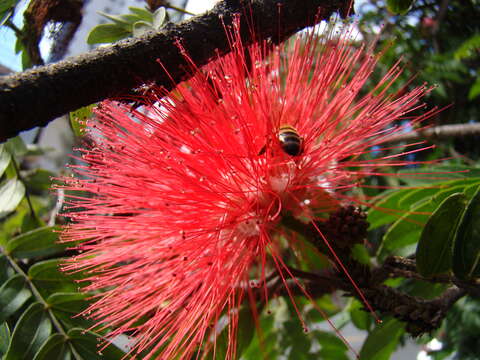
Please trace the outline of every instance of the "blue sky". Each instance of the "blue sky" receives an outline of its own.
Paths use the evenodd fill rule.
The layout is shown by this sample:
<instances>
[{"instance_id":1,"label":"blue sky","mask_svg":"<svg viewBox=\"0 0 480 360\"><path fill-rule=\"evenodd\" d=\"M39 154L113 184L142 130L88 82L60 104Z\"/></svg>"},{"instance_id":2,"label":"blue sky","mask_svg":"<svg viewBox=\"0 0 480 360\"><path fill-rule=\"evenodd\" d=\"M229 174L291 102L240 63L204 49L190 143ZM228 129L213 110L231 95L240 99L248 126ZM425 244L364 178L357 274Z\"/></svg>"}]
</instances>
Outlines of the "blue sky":
<instances>
[{"instance_id":1,"label":"blue sky","mask_svg":"<svg viewBox=\"0 0 480 360\"><path fill-rule=\"evenodd\" d=\"M21 71L21 61L20 57L16 55L14 50L16 38L14 32L10 29L3 25L0 29L0 63L5 66L15 71ZM13 19L13 21L17 27L21 28L23 23L23 12L25 8L25 1L22 1L17 7L17 11Z\"/></svg>"},{"instance_id":2,"label":"blue sky","mask_svg":"<svg viewBox=\"0 0 480 360\"><path fill-rule=\"evenodd\" d=\"M14 33L10 30L5 27L1 27L0 30L0 63L5 66L15 71L21 71L21 63L19 57L15 55L14 48L16 39Z\"/></svg>"}]
</instances>

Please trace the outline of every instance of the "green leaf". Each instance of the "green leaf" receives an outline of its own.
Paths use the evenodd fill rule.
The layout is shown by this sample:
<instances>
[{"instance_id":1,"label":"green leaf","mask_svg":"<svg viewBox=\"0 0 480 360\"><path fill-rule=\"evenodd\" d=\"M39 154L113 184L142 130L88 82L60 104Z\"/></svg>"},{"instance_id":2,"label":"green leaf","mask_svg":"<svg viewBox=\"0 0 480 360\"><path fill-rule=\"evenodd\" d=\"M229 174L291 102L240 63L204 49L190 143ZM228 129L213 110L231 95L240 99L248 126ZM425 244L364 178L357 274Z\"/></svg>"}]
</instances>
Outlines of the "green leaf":
<instances>
[{"instance_id":1,"label":"green leaf","mask_svg":"<svg viewBox=\"0 0 480 360\"><path fill-rule=\"evenodd\" d=\"M135 23L134 22L132 29L133 36L138 37L142 36L144 34L149 31L153 30L152 24L148 23L144 21L139 21Z\"/></svg>"},{"instance_id":2,"label":"green leaf","mask_svg":"<svg viewBox=\"0 0 480 360\"><path fill-rule=\"evenodd\" d=\"M22 138L19 136L15 136L17 137L11 138L5 143L5 147L8 152L12 155L17 156L22 156L26 154L28 150L28 149Z\"/></svg>"},{"instance_id":3,"label":"green leaf","mask_svg":"<svg viewBox=\"0 0 480 360\"><path fill-rule=\"evenodd\" d=\"M64 243L58 243L59 229L58 227L51 227L47 226L27 232L15 237L8 242L5 248L8 252L17 258L26 258L45 257L64 252L63 251L70 246Z\"/></svg>"},{"instance_id":4,"label":"green leaf","mask_svg":"<svg viewBox=\"0 0 480 360\"><path fill-rule=\"evenodd\" d=\"M135 7L128 7L129 10L134 14L138 16L143 20L151 24L153 23L153 13L143 8Z\"/></svg>"},{"instance_id":5,"label":"green leaf","mask_svg":"<svg viewBox=\"0 0 480 360\"><path fill-rule=\"evenodd\" d=\"M0 26L3 26L8 19L12 16L15 9L15 5L17 5L17 0L2 0L2 2L0 2Z\"/></svg>"},{"instance_id":6,"label":"green leaf","mask_svg":"<svg viewBox=\"0 0 480 360\"><path fill-rule=\"evenodd\" d=\"M436 194L444 189L443 187L439 186L435 186L433 187L429 187L417 189L413 189L400 199L398 203L399 209L408 209L419 204L420 203L430 198ZM450 184L446 186L451 186Z\"/></svg>"},{"instance_id":7,"label":"green leaf","mask_svg":"<svg viewBox=\"0 0 480 360\"><path fill-rule=\"evenodd\" d=\"M371 360L388 360L398 344L400 336L404 333L404 324L395 319L390 319L377 326L368 336L363 345L359 355L360 359Z\"/></svg>"},{"instance_id":8,"label":"green leaf","mask_svg":"<svg viewBox=\"0 0 480 360\"><path fill-rule=\"evenodd\" d=\"M275 331L279 332L277 343L278 349L283 350L285 355L285 349L291 349L288 359L292 360L296 359L295 356L301 354L302 356L296 357L300 360L310 357L309 352L312 346L313 337L310 332L305 332L303 327L296 314L295 306L292 302L285 299L280 300L274 311L275 321ZM304 305L308 304L308 300L298 296L296 303L297 307L301 313Z\"/></svg>"},{"instance_id":9,"label":"green leaf","mask_svg":"<svg viewBox=\"0 0 480 360\"><path fill-rule=\"evenodd\" d=\"M237 336L237 358L247 349L251 342L255 333L255 323L251 309L249 306L243 306L238 313ZM213 357L213 350L207 357L207 359L225 359L227 355L227 351L229 346L230 332L229 326L227 324L217 337L215 341L215 357Z\"/></svg>"},{"instance_id":10,"label":"green leaf","mask_svg":"<svg viewBox=\"0 0 480 360\"><path fill-rule=\"evenodd\" d=\"M369 229L371 230L379 227L388 223L396 221L401 214L398 210L399 208L398 204L401 199L413 190L407 189L402 190L394 191L387 194L382 195L382 198L373 205L368 212L367 220L370 225Z\"/></svg>"},{"instance_id":11,"label":"green leaf","mask_svg":"<svg viewBox=\"0 0 480 360\"><path fill-rule=\"evenodd\" d=\"M50 306L53 309L70 313L76 315L83 311L88 306L88 302L85 300L90 296L83 293L55 293L48 297L46 301Z\"/></svg>"},{"instance_id":12,"label":"green leaf","mask_svg":"<svg viewBox=\"0 0 480 360\"><path fill-rule=\"evenodd\" d=\"M51 186L52 178L56 175L48 170L42 169L36 169L25 177L25 184L30 191L36 193L42 192L50 190Z\"/></svg>"},{"instance_id":13,"label":"green leaf","mask_svg":"<svg viewBox=\"0 0 480 360\"><path fill-rule=\"evenodd\" d=\"M25 194L25 187L21 181L16 178L13 178L3 183L0 187L0 218L4 217L11 212L14 211L24 196Z\"/></svg>"},{"instance_id":14,"label":"green leaf","mask_svg":"<svg viewBox=\"0 0 480 360\"><path fill-rule=\"evenodd\" d=\"M325 313L326 317L332 317L340 312L343 308L341 308L339 304L334 301L330 295L325 295L315 300L316 306L309 307L310 310L307 310L306 314L306 318L313 322L318 323L322 322L326 320L324 316ZM323 314L318 311L318 308L322 308Z\"/></svg>"},{"instance_id":15,"label":"green leaf","mask_svg":"<svg viewBox=\"0 0 480 360\"><path fill-rule=\"evenodd\" d=\"M33 223L32 216L28 203L25 197L17 207L14 213L13 213L4 220L2 224L2 231L0 231L0 245L5 247L8 242L13 237L24 231L28 227L26 223ZM42 205L36 201L34 197L30 197L30 200L36 213L40 213ZM37 219L36 219L38 224L38 217Z\"/></svg>"},{"instance_id":16,"label":"green leaf","mask_svg":"<svg viewBox=\"0 0 480 360\"><path fill-rule=\"evenodd\" d=\"M2 284L8 280L12 274L12 269L9 265L8 259L2 254L0 254L0 284Z\"/></svg>"},{"instance_id":17,"label":"green leaf","mask_svg":"<svg viewBox=\"0 0 480 360\"><path fill-rule=\"evenodd\" d=\"M49 296L46 301L49 305L57 319L61 320L61 321L66 328L89 328L94 325L94 321L90 319L87 319L83 316L75 316L86 310L89 304L87 300L90 295L83 293L55 293Z\"/></svg>"},{"instance_id":18,"label":"green leaf","mask_svg":"<svg viewBox=\"0 0 480 360\"><path fill-rule=\"evenodd\" d=\"M316 359L329 360L350 360L350 359L344 351L343 353L340 349L336 348L329 348L323 349L323 348L316 354L319 355L315 357ZM310 360L312 358L307 356L306 360Z\"/></svg>"},{"instance_id":19,"label":"green leaf","mask_svg":"<svg viewBox=\"0 0 480 360\"><path fill-rule=\"evenodd\" d=\"M354 260L355 260L364 265L370 265L370 262L371 258L366 247L362 244L354 244L351 250L351 254Z\"/></svg>"},{"instance_id":20,"label":"green leaf","mask_svg":"<svg viewBox=\"0 0 480 360\"><path fill-rule=\"evenodd\" d=\"M428 220L431 213L433 213L443 200L454 193L461 192L465 189L465 185L460 185L439 192L428 201L419 204L413 207L410 211L395 222L388 230L384 237L381 252L383 254L385 250L392 251L413 244L417 242L423 229L424 225Z\"/></svg>"},{"instance_id":21,"label":"green leaf","mask_svg":"<svg viewBox=\"0 0 480 360\"><path fill-rule=\"evenodd\" d=\"M0 18L2 14L3 13L12 9L13 9L20 0L2 0L2 2L0 2Z\"/></svg>"},{"instance_id":22,"label":"green leaf","mask_svg":"<svg viewBox=\"0 0 480 360\"><path fill-rule=\"evenodd\" d=\"M29 276L40 291L44 294L61 293L61 292L72 293L78 290L78 285L72 280L81 279L81 274L69 275L59 270L60 264L66 260L60 259L52 259L36 263L30 267L28 274Z\"/></svg>"},{"instance_id":23,"label":"green leaf","mask_svg":"<svg viewBox=\"0 0 480 360\"><path fill-rule=\"evenodd\" d=\"M274 359L278 357L277 342L278 344L279 331L274 330L275 317L272 315L267 315L263 314L260 318L260 328L262 333L262 337L260 342L260 336L255 336L247 349L242 354L242 359L249 360L258 360L258 354L260 353L264 354L264 358L269 358Z\"/></svg>"},{"instance_id":24,"label":"green leaf","mask_svg":"<svg viewBox=\"0 0 480 360\"><path fill-rule=\"evenodd\" d=\"M0 287L0 323L3 322L21 308L31 296L30 290L23 276L18 274L12 277Z\"/></svg>"},{"instance_id":25,"label":"green leaf","mask_svg":"<svg viewBox=\"0 0 480 360\"><path fill-rule=\"evenodd\" d=\"M113 43L117 41L125 38L131 36L131 32L126 30L122 27L116 24L101 24L96 26L92 29L88 35L87 39L87 43L91 45L93 44L106 43Z\"/></svg>"},{"instance_id":26,"label":"green leaf","mask_svg":"<svg viewBox=\"0 0 480 360\"><path fill-rule=\"evenodd\" d=\"M71 126L75 136L79 137L83 137L85 134L86 124L86 120L93 116L93 110L96 104L91 104L76 110L69 113L69 118Z\"/></svg>"},{"instance_id":27,"label":"green leaf","mask_svg":"<svg viewBox=\"0 0 480 360\"><path fill-rule=\"evenodd\" d=\"M21 53L21 56L22 70L25 70L30 68L33 67L33 64L28 52L26 49L23 49Z\"/></svg>"},{"instance_id":28,"label":"green leaf","mask_svg":"<svg viewBox=\"0 0 480 360\"><path fill-rule=\"evenodd\" d=\"M240 309L239 314L238 322L237 343L237 353L241 354L247 349L253 338L255 331L255 323L253 315L250 306L245 306Z\"/></svg>"},{"instance_id":29,"label":"green leaf","mask_svg":"<svg viewBox=\"0 0 480 360\"><path fill-rule=\"evenodd\" d=\"M129 14L123 14L119 16L122 18L122 19L130 24L130 31L133 24L134 23L138 21L142 21L146 20L142 17L135 14L127 13Z\"/></svg>"},{"instance_id":30,"label":"green leaf","mask_svg":"<svg viewBox=\"0 0 480 360\"><path fill-rule=\"evenodd\" d=\"M25 233L36 229L40 227L44 227L46 225L45 224L38 216L33 214L29 211L22 219L21 228L21 233Z\"/></svg>"},{"instance_id":31,"label":"green leaf","mask_svg":"<svg viewBox=\"0 0 480 360\"><path fill-rule=\"evenodd\" d=\"M392 13L397 14L405 14L409 9L413 3L413 0L387 0L387 7Z\"/></svg>"},{"instance_id":32,"label":"green leaf","mask_svg":"<svg viewBox=\"0 0 480 360\"><path fill-rule=\"evenodd\" d=\"M478 183L471 185L466 187L464 190L464 194L466 195L467 199L472 199L473 197L476 193L478 189L479 185Z\"/></svg>"},{"instance_id":33,"label":"green leaf","mask_svg":"<svg viewBox=\"0 0 480 360\"><path fill-rule=\"evenodd\" d=\"M0 9L0 26L3 26L7 21L13 14L13 9L9 9L5 10ZM4 6L0 4L0 8ZM8 0L3 0L6 1L8 2ZM9 0L11 1L13 0Z\"/></svg>"},{"instance_id":34,"label":"green leaf","mask_svg":"<svg viewBox=\"0 0 480 360\"><path fill-rule=\"evenodd\" d=\"M121 16L116 15L112 15L105 13L101 11L97 11L97 13L106 18L110 20L115 24L123 28L128 31L132 25Z\"/></svg>"},{"instance_id":35,"label":"green leaf","mask_svg":"<svg viewBox=\"0 0 480 360\"><path fill-rule=\"evenodd\" d=\"M420 280L414 280L412 279L408 281L402 283L402 291L412 296L419 297L423 299L433 299L439 296L447 289L447 285L440 283L434 283L426 281Z\"/></svg>"},{"instance_id":36,"label":"green leaf","mask_svg":"<svg viewBox=\"0 0 480 360\"><path fill-rule=\"evenodd\" d=\"M454 54L455 59L459 59L457 60L468 58L472 58L476 56L480 50L480 34L477 33L470 37L460 45Z\"/></svg>"},{"instance_id":37,"label":"green leaf","mask_svg":"<svg viewBox=\"0 0 480 360\"><path fill-rule=\"evenodd\" d=\"M370 225L369 229L371 230L383 225L396 221L403 215L405 215L407 209L414 207L427 200L439 192L449 188L453 186L460 185L469 180L454 180L428 187L417 189L403 189L391 192L385 196L384 194L380 200L373 204L368 212L368 216L367 220Z\"/></svg>"},{"instance_id":38,"label":"green leaf","mask_svg":"<svg viewBox=\"0 0 480 360\"><path fill-rule=\"evenodd\" d=\"M68 360L72 359L72 354L71 354L67 340L63 334L56 333L51 335L36 354L33 360Z\"/></svg>"},{"instance_id":39,"label":"green leaf","mask_svg":"<svg viewBox=\"0 0 480 360\"><path fill-rule=\"evenodd\" d=\"M353 323L358 329L365 330L370 330L372 323L372 318L371 314L364 310L363 304L359 301L353 298L348 308L350 313L350 317Z\"/></svg>"},{"instance_id":40,"label":"green leaf","mask_svg":"<svg viewBox=\"0 0 480 360\"><path fill-rule=\"evenodd\" d=\"M462 216L454 242L452 265L453 271L456 276L461 279L471 278L478 275L480 266L479 267L480 255L480 186L476 193L469 202L465 211Z\"/></svg>"},{"instance_id":41,"label":"green leaf","mask_svg":"<svg viewBox=\"0 0 480 360\"><path fill-rule=\"evenodd\" d=\"M468 181L473 178L477 178L476 181L480 178L480 169L476 167L461 165L444 164L446 165L438 165L432 168L424 168L402 169L397 172L398 176L407 175L402 177L402 181L411 186L432 186L433 183L436 186L442 186L447 184L451 181ZM425 176L414 176L419 173L425 173Z\"/></svg>"},{"instance_id":42,"label":"green leaf","mask_svg":"<svg viewBox=\"0 0 480 360\"><path fill-rule=\"evenodd\" d=\"M66 261L63 259L51 259L49 260L41 261L31 266L28 270L28 275L31 279L35 280L52 281L65 281L67 275L63 272L60 271L60 265ZM74 277L68 277L69 279Z\"/></svg>"},{"instance_id":43,"label":"green leaf","mask_svg":"<svg viewBox=\"0 0 480 360\"><path fill-rule=\"evenodd\" d=\"M2 176L5 170L8 166L10 164L11 156L10 154L5 147L4 144L0 144L0 177Z\"/></svg>"},{"instance_id":44,"label":"green leaf","mask_svg":"<svg viewBox=\"0 0 480 360\"><path fill-rule=\"evenodd\" d=\"M424 276L428 277L448 271L451 267L452 247L458 224L467 202L465 194L457 193L451 195L444 200L442 202L429 219L423 229L417 246L416 257L416 263L419 273Z\"/></svg>"},{"instance_id":45,"label":"green leaf","mask_svg":"<svg viewBox=\"0 0 480 360\"><path fill-rule=\"evenodd\" d=\"M125 356L124 352L112 344L109 345L100 351L98 346L102 341L106 341L101 336L93 332L78 328L69 330L68 333L69 338L73 346L80 356L81 356L85 359L92 360L117 360L121 359Z\"/></svg>"},{"instance_id":46,"label":"green leaf","mask_svg":"<svg viewBox=\"0 0 480 360\"><path fill-rule=\"evenodd\" d=\"M17 38L15 42L15 45L14 50L16 55L18 55L23 49L24 51L24 46L22 40L23 39Z\"/></svg>"},{"instance_id":47,"label":"green leaf","mask_svg":"<svg viewBox=\"0 0 480 360\"><path fill-rule=\"evenodd\" d=\"M66 277L65 273L59 270L60 265L66 260L63 259L52 259L43 261L36 263L29 268L28 274L30 278L34 280L55 281L65 281L65 277Z\"/></svg>"},{"instance_id":48,"label":"green leaf","mask_svg":"<svg viewBox=\"0 0 480 360\"><path fill-rule=\"evenodd\" d=\"M311 332L313 336L318 342L323 350L332 350L334 349L343 353L348 352L348 347L344 343L338 336L330 332L317 330Z\"/></svg>"},{"instance_id":49,"label":"green leaf","mask_svg":"<svg viewBox=\"0 0 480 360\"><path fill-rule=\"evenodd\" d=\"M33 359L38 350L39 350L50 335L52 330L52 325L45 308L41 303L33 303L22 315L18 321L13 332L11 342L6 354L3 360L29 360Z\"/></svg>"},{"instance_id":50,"label":"green leaf","mask_svg":"<svg viewBox=\"0 0 480 360\"><path fill-rule=\"evenodd\" d=\"M480 76L478 76L474 83L472 85L470 89L468 94L468 98L469 100L473 100L475 98L480 95Z\"/></svg>"},{"instance_id":51,"label":"green leaf","mask_svg":"<svg viewBox=\"0 0 480 360\"><path fill-rule=\"evenodd\" d=\"M8 348L10 341L10 330L7 323L5 322L4 322L0 324L0 355L1 355L5 354Z\"/></svg>"},{"instance_id":52,"label":"green leaf","mask_svg":"<svg viewBox=\"0 0 480 360\"><path fill-rule=\"evenodd\" d=\"M166 17L166 10L164 7L160 7L154 12L153 17L153 28L157 30L159 30L163 25L165 21Z\"/></svg>"}]
</instances>

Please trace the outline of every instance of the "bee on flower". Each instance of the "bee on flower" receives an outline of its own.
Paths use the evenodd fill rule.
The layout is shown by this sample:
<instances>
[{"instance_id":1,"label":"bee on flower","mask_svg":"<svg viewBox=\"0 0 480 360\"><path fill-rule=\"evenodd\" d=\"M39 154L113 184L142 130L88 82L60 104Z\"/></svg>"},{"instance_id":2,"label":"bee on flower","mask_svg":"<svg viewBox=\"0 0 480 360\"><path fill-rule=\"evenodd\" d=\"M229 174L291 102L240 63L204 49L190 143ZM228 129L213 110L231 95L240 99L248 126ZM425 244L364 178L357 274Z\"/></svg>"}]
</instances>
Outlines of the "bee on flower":
<instances>
[{"instance_id":1,"label":"bee on flower","mask_svg":"<svg viewBox=\"0 0 480 360\"><path fill-rule=\"evenodd\" d=\"M64 229L63 240L80 242L81 253L64 265L67 271L83 270L90 274L90 284L83 289L94 293L94 302L85 313L97 322L99 328L112 328L111 337L128 332L135 340L131 353L147 359L190 359L192 355L215 348L216 324L226 317L229 330L228 360L236 357L235 342L239 308L252 292L251 279L263 290L263 300L268 302L267 279L269 273L278 272L288 290L287 279L292 276L281 255L290 248L280 238L289 235L282 221L287 217L315 220L318 213L329 213L355 201L350 192L362 177L373 173L376 166L385 166L391 159L360 160L359 156L385 141L399 129L394 123L420 107L419 100L429 90L423 86L401 94L389 94L388 90L402 69L394 66L370 92L362 91L379 58L370 48L353 43L349 28L337 34L331 29L321 35L314 31L303 34L290 43L276 46L263 42L246 47L242 44L237 22L229 32L231 52L198 69L192 64L193 77L168 93L160 89L145 100L145 105L137 110L113 101L106 101L96 110L96 118L89 121L92 144L81 151L84 164L72 167L78 178L66 178L64 187L70 195L71 223ZM422 120L427 115L410 118L410 125ZM403 165L402 160L394 159L395 165Z\"/></svg>"}]
</instances>

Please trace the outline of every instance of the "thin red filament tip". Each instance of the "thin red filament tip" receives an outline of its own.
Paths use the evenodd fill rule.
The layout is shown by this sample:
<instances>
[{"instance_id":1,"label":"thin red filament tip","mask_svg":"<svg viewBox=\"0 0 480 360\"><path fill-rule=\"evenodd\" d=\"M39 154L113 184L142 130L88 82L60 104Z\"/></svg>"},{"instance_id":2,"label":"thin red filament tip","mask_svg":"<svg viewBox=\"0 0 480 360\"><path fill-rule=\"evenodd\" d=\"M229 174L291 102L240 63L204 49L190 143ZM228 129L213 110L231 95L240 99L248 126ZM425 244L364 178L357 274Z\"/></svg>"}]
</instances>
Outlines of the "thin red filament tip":
<instances>
[{"instance_id":1,"label":"thin red filament tip","mask_svg":"<svg viewBox=\"0 0 480 360\"><path fill-rule=\"evenodd\" d=\"M343 263L337 255L327 239L318 227L316 223L312 220L311 222L319 234L333 256L335 260L349 280L356 291L369 311L375 319L377 323L381 322L381 321L376 314L372 306L370 305L365 296L352 277L346 268Z\"/></svg>"},{"instance_id":2,"label":"thin red filament tip","mask_svg":"<svg viewBox=\"0 0 480 360\"><path fill-rule=\"evenodd\" d=\"M278 258L275 254L271 254L277 268L279 274L291 300L298 317L302 325L304 332L307 333L309 329L304 320L295 302L295 300L284 275L282 269L283 268L294 282L308 299L309 299L316 310L320 313L346 346L354 353L357 358L359 356L355 349L354 349L340 331L333 323L325 312L317 305L315 301L311 296L305 289L298 281L287 266L279 256Z\"/></svg>"}]
</instances>

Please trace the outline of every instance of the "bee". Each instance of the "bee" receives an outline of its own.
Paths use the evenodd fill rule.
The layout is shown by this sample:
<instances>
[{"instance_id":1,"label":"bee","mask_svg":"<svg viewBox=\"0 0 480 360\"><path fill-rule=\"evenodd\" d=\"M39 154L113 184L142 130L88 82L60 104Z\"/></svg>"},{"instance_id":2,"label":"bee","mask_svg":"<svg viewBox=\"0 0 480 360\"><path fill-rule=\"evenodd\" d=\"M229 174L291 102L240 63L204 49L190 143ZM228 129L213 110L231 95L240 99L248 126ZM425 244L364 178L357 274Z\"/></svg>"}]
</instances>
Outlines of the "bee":
<instances>
[{"instance_id":1,"label":"bee","mask_svg":"<svg viewBox=\"0 0 480 360\"><path fill-rule=\"evenodd\" d=\"M291 156L298 156L302 154L303 150L303 139L298 133L296 129L290 125L281 125L278 132L278 140L280 144L281 149L287 154Z\"/></svg>"},{"instance_id":2,"label":"bee","mask_svg":"<svg viewBox=\"0 0 480 360\"><path fill-rule=\"evenodd\" d=\"M303 150L303 138L299 135L297 131L293 126L285 124L280 126L277 137L280 147L285 153L291 156L298 156L302 154ZM267 148L267 143L260 149L259 155L264 154Z\"/></svg>"}]
</instances>

